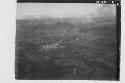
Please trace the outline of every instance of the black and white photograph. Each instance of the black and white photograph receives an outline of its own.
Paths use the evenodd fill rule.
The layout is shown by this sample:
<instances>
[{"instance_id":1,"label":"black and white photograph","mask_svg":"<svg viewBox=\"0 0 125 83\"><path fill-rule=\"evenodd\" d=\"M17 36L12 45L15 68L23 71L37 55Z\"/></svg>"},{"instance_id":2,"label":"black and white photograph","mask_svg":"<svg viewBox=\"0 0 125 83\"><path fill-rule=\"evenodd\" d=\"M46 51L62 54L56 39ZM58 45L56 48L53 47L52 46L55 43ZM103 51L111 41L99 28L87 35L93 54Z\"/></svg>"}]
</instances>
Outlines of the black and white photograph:
<instances>
[{"instance_id":1,"label":"black and white photograph","mask_svg":"<svg viewBox=\"0 0 125 83\"><path fill-rule=\"evenodd\" d=\"M17 3L16 12L16 29L15 62L15 79L20 80L107 80L112 81L118 80L119 63L118 65L120 54L119 56L118 50L119 40L118 36L117 17L116 4L108 4L86 3Z\"/></svg>"}]
</instances>

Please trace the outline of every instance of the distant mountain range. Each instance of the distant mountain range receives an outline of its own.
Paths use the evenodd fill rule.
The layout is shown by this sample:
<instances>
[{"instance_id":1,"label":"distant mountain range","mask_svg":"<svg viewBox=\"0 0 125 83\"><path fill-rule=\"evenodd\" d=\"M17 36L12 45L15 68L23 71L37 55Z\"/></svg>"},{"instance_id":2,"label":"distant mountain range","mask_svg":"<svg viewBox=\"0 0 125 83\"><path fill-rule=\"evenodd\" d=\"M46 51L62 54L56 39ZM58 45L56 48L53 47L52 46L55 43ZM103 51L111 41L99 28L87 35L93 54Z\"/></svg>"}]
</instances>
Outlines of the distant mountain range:
<instances>
[{"instance_id":1,"label":"distant mountain range","mask_svg":"<svg viewBox=\"0 0 125 83\"><path fill-rule=\"evenodd\" d=\"M67 18L63 19L45 18L42 19L34 18L21 19L16 21L17 29L17 39L38 39L42 37L53 36L64 36L68 35L66 36L73 35L83 35L94 32L94 34L101 33L102 30L107 31L104 29L115 30L116 28L116 22L115 17L111 16L113 17L96 17L90 20L88 17L82 18ZM98 32L95 31L100 31Z\"/></svg>"}]
</instances>

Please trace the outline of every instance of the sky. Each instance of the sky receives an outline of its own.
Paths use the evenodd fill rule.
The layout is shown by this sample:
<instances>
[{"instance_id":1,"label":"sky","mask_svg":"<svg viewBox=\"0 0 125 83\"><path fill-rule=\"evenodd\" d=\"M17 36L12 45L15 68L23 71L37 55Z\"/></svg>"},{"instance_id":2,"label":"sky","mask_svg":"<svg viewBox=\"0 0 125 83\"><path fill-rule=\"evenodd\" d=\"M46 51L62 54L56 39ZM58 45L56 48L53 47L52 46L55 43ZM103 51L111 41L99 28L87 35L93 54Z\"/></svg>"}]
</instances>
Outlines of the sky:
<instances>
[{"instance_id":1,"label":"sky","mask_svg":"<svg viewBox=\"0 0 125 83\"><path fill-rule=\"evenodd\" d=\"M70 18L74 17L72 18L76 17L75 18L79 17L77 18L82 17L93 17L98 15L98 12L103 11L105 11L100 14L107 14L106 11L110 12L109 11L111 12L109 13L113 15L115 12L115 8L114 8L115 6L114 5L108 6L110 5L105 6L101 4L87 3L17 3L17 12L16 10L17 16L16 14L18 20L19 19L24 19L24 18L32 16L33 17L40 18L38 17L43 18L47 17L56 18L67 18L72 17Z\"/></svg>"}]
</instances>

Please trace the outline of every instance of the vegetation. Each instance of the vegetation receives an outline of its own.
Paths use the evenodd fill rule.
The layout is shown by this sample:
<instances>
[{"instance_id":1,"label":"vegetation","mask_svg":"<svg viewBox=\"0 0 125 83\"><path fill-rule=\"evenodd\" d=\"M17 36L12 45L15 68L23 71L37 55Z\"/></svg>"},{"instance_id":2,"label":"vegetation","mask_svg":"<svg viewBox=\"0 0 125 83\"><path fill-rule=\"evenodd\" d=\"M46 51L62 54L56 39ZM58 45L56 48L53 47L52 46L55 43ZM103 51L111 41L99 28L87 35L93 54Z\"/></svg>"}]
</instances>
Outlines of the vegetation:
<instances>
[{"instance_id":1,"label":"vegetation","mask_svg":"<svg viewBox=\"0 0 125 83\"><path fill-rule=\"evenodd\" d=\"M16 61L15 65L16 75L16 79L70 79L101 80L116 80L117 62L117 51L116 32L115 21L111 21L110 24L102 21L101 25L97 24L96 22L91 23L91 25L82 25L78 26L68 23L63 23L59 22L52 25L53 24L45 24L40 22L40 20L37 22L29 20L18 20L17 23L17 27L16 48Z\"/></svg>"}]
</instances>

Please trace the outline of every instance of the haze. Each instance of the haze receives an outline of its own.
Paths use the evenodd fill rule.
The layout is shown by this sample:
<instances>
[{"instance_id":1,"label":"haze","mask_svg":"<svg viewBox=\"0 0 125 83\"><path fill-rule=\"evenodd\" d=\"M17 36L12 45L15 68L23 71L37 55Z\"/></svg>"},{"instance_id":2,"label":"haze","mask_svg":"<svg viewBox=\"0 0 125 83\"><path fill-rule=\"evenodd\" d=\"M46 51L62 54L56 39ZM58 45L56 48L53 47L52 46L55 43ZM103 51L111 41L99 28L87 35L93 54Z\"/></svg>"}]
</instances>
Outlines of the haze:
<instances>
[{"instance_id":1,"label":"haze","mask_svg":"<svg viewBox=\"0 0 125 83\"><path fill-rule=\"evenodd\" d=\"M54 4L50 3L18 3L17 6L17 19L23 19L28 17L43 18L47 18L45 17L50 18L72 18L72 17L74 18L87 17L89 18L96 17L103 14L105 15L109 15L109 14L113 16L115 16L115 5L102 4L84 3L52 3Z\"/></svg>"}]
</instances>

